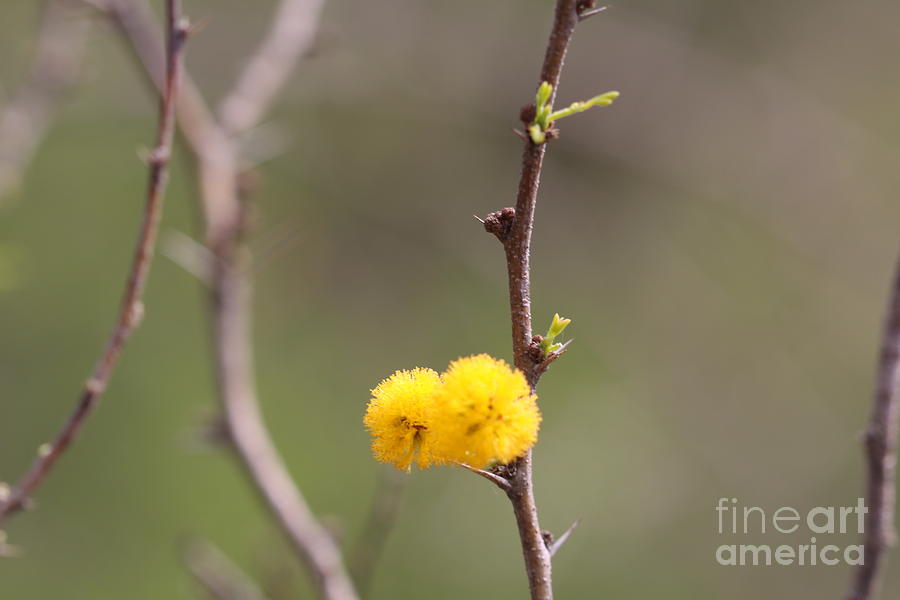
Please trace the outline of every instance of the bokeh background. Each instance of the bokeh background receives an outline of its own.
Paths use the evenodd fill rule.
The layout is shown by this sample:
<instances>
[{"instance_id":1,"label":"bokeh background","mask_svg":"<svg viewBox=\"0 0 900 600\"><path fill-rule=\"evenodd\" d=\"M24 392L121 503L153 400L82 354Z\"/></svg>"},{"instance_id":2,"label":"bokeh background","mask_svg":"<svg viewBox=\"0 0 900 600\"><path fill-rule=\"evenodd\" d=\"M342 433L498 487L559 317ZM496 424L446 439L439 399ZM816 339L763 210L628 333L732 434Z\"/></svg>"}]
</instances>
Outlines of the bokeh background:
<instances>
[{"instance_id":1,"label":"bokeh background","mask_svg":"<svg viewBox=\"0 0 900 600\"><path fill-rule=\"evenodd\" d=\"M539 390L545 419L536 453L536 485L543 526L559 533L580 517L582 524L554 561L559 598L840 598L850 577L848 567L717 567L713 553L721 542L808 543L808 536L718 536L714 506L720 496L767 508L854 504L864 485L859 437L869 410L880 321L900 235L900 34L900 5L890 0L841 1L623 0L579 27L559 92L563 104L614 88L623 93L617 104L566 120L546 162L533 243L535 326L543 329L555 311L573 318L571 351L542 380ZM503 253L472 217L513 203L521 143L510 131L533 92L551 16L551 0L425 2L328 0L314 52L301 65L260 135L278 150L262 167L254 245L259 257L256 344L261 398L274 437L312 505L352 548L383 469L370 456L361 420L370 387L395 370L420 365L440 369L457 356L483 352L510 358ZM147 313L96 416L38 496L38 510L11 521L8 541L24 548L23 557L0 561L0 599L144 600L202 598L182 566L178 541L196 535L214 542L266 587L272 600L310 597L303 575L228 454L203 444L201 432L215 412L203 286L170 258L173 241L198 234L190 163L181 151L167 201L162 246L146 297ZM85 70L16 191L0 205L0 479L14 480L67 414L112 324L139 216L146 176L137 152L151 143L155 125L154 100L115 31L98 21L91 34ZM524 598L527 590L511 511L500 491L469 473L444 467L407 476L399 520L386 544L370 598ZM266 26L272 2L187 0L186 11L206 26L189 44L189 68L212 103L222 97ZM21 79L32 52L38 2L2 0L0 82L8 95ZM900 592L900 561L891 558L883 598Z\"/></svg>"}]
</instances>

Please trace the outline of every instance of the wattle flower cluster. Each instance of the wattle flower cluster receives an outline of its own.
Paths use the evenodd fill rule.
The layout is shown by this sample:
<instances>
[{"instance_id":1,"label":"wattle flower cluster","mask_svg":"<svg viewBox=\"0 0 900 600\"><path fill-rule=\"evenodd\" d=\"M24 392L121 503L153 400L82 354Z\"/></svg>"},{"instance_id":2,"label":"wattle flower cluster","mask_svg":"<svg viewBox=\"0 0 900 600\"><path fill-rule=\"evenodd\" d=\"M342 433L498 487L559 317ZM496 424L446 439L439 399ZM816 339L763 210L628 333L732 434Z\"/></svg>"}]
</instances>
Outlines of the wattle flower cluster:
<instances>
[{"instance_id":1,"label":"wattle flower cluster","mask_svg":"<svg viewBox=\"0 0 900 600\"><path fill-rule=\"evenodd\" d=\"M432 465L464 463L476 468L484 468L493 464L506 464L525 454L536 442L541 417L536 400L523 374L500 360L481 354L452 361L447 370L441 375L430 369L417 368L410 371L398 371L374 389L363 421L373 437L372 450L376 459L408 471L414 462L422 469Z\"/></svg>"}]
</instances>

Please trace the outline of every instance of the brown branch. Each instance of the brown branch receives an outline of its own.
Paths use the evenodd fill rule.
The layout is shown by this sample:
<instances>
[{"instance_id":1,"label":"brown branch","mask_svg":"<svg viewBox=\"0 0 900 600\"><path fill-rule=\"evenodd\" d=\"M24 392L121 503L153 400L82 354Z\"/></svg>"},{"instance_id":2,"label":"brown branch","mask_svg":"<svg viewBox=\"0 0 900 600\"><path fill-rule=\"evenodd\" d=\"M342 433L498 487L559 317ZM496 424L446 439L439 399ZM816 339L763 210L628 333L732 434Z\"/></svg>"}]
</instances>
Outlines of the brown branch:
<instances>
[{"instance_id":1,"label":"brown branch","mask_svg":"<svg viewBox=\"0 0 900 600\"><path fill-rule=\"evenodd\" d=\"M539 379L544 358L534 353L532 341L532 319L530 303L530 245L541 170L547 144L535 144L526 139L515 210L507 209L489 216L485 221L485 228L500 239L505 249L508 276L514 359L516 367L522 371L533 389ZM530 450L526 455L505 468L510 488L506 492L513 506L521 542L532 600L552 600L551 557L539 524L533 489L532 459ZM584 3L578 0L557 0L554 18L539 82L545 81L551 84L555 95L567 50Z\"/></svg>"},{"instance_id":2,"label":"brown branch","mask_svg":"<svg viewBox=\"0 0 900 600\"><path fill-rule=\"evenodd\" d=\"M0 201L18 186L23 173L44 136L61 100L79 78L89 27L89 20L77 14L66 0L47 0L43 3L41 18L35 44L34 58L25 79L0 114Z\"/></svg>"},{"instance_id":3,"label":"brown branch","mask_svg":"<svg viewBox=\"0 0 900 600\"><path fill-rule=\"evenodd\" d=\"M355 600L357 596L336 542L315 517L282 460L263 421L256 392L251 329L252 319L252 285L249 252L244 241L247 225L247 210L239 195L241 173L237 164L238 145L213 118L197 89L190 86L179 107L179 119L188 142L197 160L201 201L206 223L206 240L213 257L211 278L215 376L229 440L253 486L313 578L321 597L327 600ZM110 13L153 81L154 65L159 64L147 39L153 39L155 27L152 17L132 0L94 0ZM243 120L250 127L254 122Z\"/></svg>"},{"instance_id":4,"label":"brown branch","mask_svg":"<svg viewBox=\"0 0 900 600\"><path fill-rule=\"evenodd\" d=\"M228 135L239 135L255 127L269 108L276 94L283 88L300 57L309 49L315 37L324 0L282 0L271 22L271 26L254 56L250 59L230 92L221 103L219 111L219 121Z\"/></svg>"},{"instance_id":5,"label":"brown branch","mask_svg":"<svg viewBox=\"0 0 900 600\"><path fill-rule=\"evenodd\" d=\"M36 460L0 507L0 523L11 514L22 508L29 497L41 484L82 428L105 390L127 340L140 321L143 311L141 300L152 260L168 175L168 168L175 128L175 102L180 74L183 49L189 27L186 21L180 18L180 0L167 0L167 61L165 93L161 95L159 124L156 144L148 159L150 171L144 216L116 325L91 375L84 385L84 389L75 410L50 444L43 445Z\"/></svg>"},{"instance_id":6,"label":"brown branch","mask_svg":"<svg viewBox=\"0 0 900 600\"><path fill-rule=\"evenodd\" d=\"M900 261L895 272L885 317L876 380L875 398L865 438L866 458L868 483L867 487L868 511L865 516L863 539L865 560L857 569L846 600L868 600L875 597L887 551L895 542L894 520L895 506L897 428L900 405L897 388L900 383Z\"/></svg>"},{"instance_id":7,"label":"brown branch","mask_svg":"<svg viewBox=\"0 0 900 600\"><path fill-rule=\"evenodd\" d=\"M266 596L257 584L253 581L218 548L209 542L198 539L189 539L182 545L182 556L184 564L191 575L213 600L266 600Z\"/></svg>"}]
</instances>

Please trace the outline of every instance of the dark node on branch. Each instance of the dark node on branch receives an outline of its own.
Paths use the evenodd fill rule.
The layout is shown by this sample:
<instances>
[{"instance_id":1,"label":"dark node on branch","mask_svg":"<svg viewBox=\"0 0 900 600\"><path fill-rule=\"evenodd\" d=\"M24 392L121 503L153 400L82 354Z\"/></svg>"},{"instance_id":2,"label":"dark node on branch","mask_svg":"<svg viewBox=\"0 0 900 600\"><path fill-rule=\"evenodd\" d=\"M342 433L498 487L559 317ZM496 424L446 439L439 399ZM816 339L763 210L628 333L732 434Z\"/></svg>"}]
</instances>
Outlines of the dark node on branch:
<instances>
[{"instance_id":1,"label":"dark node on branch","mask_svg":"<svg viewBox=\"0 0 900 600\"><path fill-rule=\"evenodd\" d=\"M156 169L162 168L168 161L171 153L167 147L158 147L149 153L147 159L147 163L152 167Z\"/></svg>"},{"instance_id":2,"label":"dark node on branch","mask_svg":"<svg viewBox=\"0 0 900 600\"><path fill-rule=\"evenodd\" d=\"M221 413L210 417L197 428L195 432L195 440L202 445L211 448L227 448L233 441L228 428L225 417Z\"/></svg>"},{"instance_id":3,"label":"dark node on branch","mask_svg":"<svg viewBox=\"0 0 900 600\"><path fill-rule=\"evenodd\" d=\"M496 465L490 469L490 472L509 481L515 478L517 467L515 461L506 465Z\"/></svg>"},{"instance_id":4,"label":"dark node on branch","mask_svg":"<svg viewBox=\"0 0 900 600\"><path fill-rule=\"evenodd\" d=\"M536 364L540 364L545 358L544 352L541 346L544 338L540 335L534 335L528 347L528 354L530 359Z\"/></svg>"},{"instance_id":5,"label":"dark node on branch","mask_svg":"<svg viewBox=\"0 0 900 600\"><path fill-rule=\"evenodd\" d=\"M535 367L535 371L537 376L541 375L549 369L550 365L567 351L568 347L572 342L574 340L569 340L562 345L562 347L546 354L540 362ZM538 338L542 336L534 336Z\"/></svg>"},{"instance_id":6,"label":"dark node on branch","mask_svg":"<svg viewBox=\"0 0 900 600\"><path fill-rule=\"evenodd\" d=\"M247 199L260 188L262 182L262 178L258 170L250 168L240 171L236 176L237 194L243 200Z\"/></svg>"},{"instance_id":7,"label":"dark node on branch","mask_svg":"<svg viewBox=\"0 0 900 600\"><path fill-rule=\"evenodd\" d=\"M16 499L9 505L8 509L10 513L21 511L27 512L32 511L36 508L36 502L31 496L27 497ZM0 498L0 501L6 501L6 498Z\"/></svg>"},{"instance_id":8,"label":"dark node on branch","mask_svg":"<svg viewBox=\"0 0 900 600\"><path fill-rule=\"evenodd\" d=\"M534 122L536 114L536 108L534 104L530 104L522 107L520 111L520 120L526 127L526 128Z\"/></svg>"},{"instance_id":9,"label":"dark node on branch","mask_svg":"<svg viewBox=\"0 0 900 600\"><path fill-rule=\"evenodd\" d=\"M545 530L541 530L541 535L543 539L544 543L548 550L552 549L554 542L554 537L551 531Z\"/></svg>"},{"instance_id":10,"label":"dark node on branch","mask_svg":"<svg viewBox=\"0 0 900 600\"><path fill-rule=\"evenodd\" d=\"M175 33L176 39L180 42L184 42L190 36L197 32L204 25L201 23L199 28L194 26L187 17L181 17L176 24Z\"/></svg>"},{"instance_id":11,"label":"dark node on branch","mask_svg":"<svg viewBox=\"0 0 900 600\"><path fill-rule=\"evenodd\" d=\"M483 221L484 227L486 231L493 234L502 242L508 239L515 219L515 209L511 207L507 207L500 210L488 214Z\"/></svg>"}]
</instances>

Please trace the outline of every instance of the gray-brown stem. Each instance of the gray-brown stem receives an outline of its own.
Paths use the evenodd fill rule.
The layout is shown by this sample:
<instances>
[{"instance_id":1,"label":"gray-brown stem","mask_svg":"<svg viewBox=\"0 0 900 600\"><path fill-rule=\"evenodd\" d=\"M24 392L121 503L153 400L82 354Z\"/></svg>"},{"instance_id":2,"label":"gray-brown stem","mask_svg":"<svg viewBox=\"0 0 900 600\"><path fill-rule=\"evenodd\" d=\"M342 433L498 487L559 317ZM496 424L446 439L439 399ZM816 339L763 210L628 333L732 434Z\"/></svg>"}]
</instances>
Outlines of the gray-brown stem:
<instances>
[{"instance_id":1,"label":"gray-brown stem","mask_svg":"<svg viewBox=\"0 0 900 600\"><path fill-rule=\"evenodd\" d=\"M874 403L865 436L867 475L867 512L864 523L863 543L864 547L864 563L857 568L850 590L846 596L847 600L870 600L876 594L887 549L895 543L894 521L895 505L897 428L900 405L897 388L900 383L900 261L898 261L893 279L889 300L885 315L877 374Z\"/></svg>"}]
</instances>

